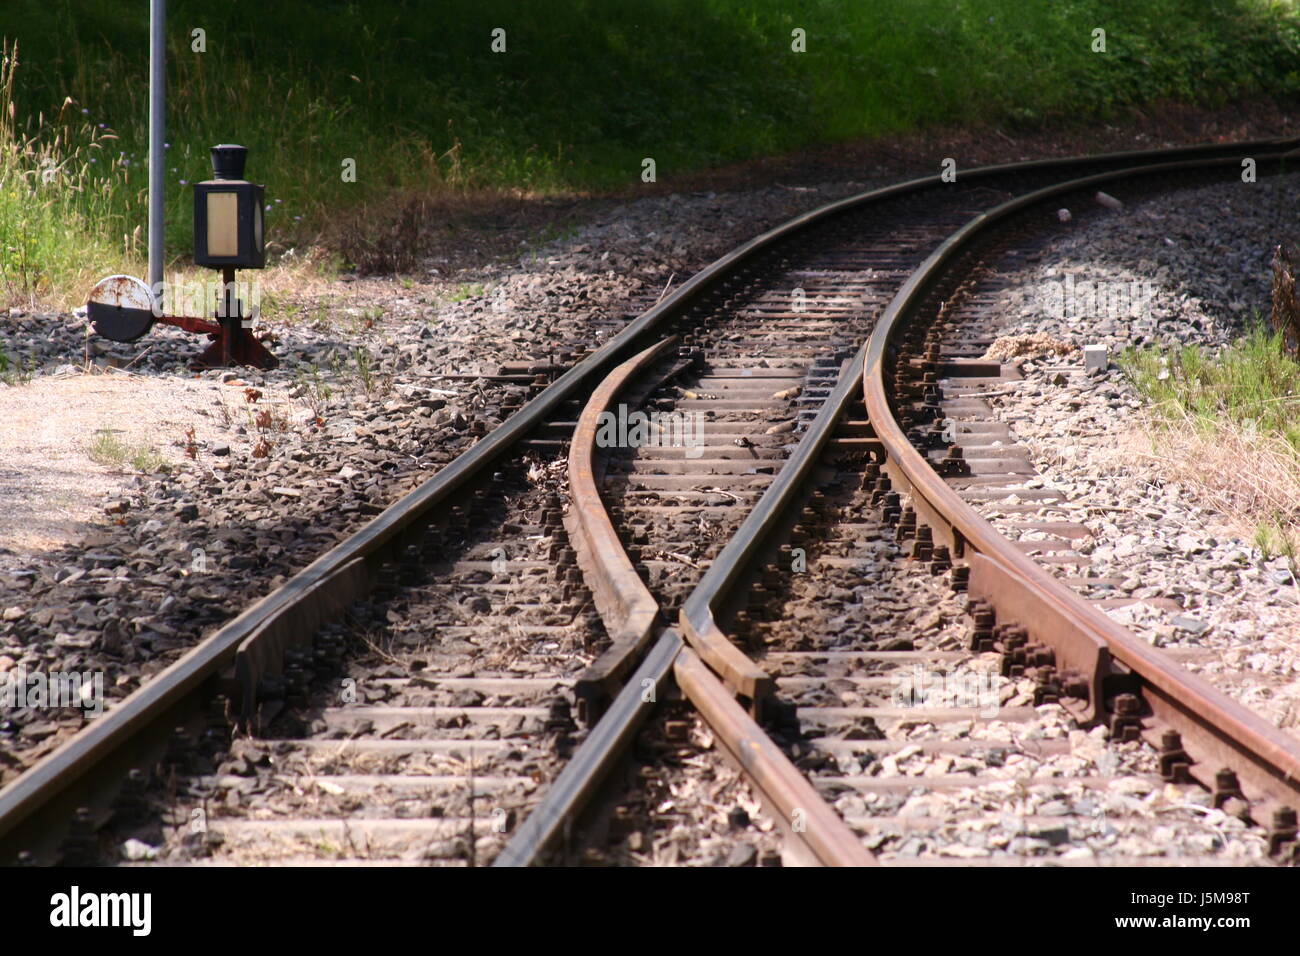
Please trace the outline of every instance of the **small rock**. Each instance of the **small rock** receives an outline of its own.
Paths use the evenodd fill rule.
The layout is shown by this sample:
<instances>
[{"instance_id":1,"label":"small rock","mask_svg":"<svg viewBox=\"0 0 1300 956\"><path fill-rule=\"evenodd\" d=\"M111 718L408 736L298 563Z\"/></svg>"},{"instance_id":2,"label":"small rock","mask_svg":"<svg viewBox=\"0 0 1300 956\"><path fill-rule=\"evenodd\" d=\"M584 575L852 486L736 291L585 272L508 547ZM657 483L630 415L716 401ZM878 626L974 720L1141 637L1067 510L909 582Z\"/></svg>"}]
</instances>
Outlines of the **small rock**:
<instances>
[{"instance_id":1,"label":"small rock","mask_svg":"<svg viewBox=\"0 0 1300 956\"><path fill-rule=\"evenodd\" d=\"M1102 191L1098 191L1094 197L1097 202L1106 208L1116 211L1124 209L1124 203L1116 198Z\"/></svg>"},{"instance_id":2,"label":"small rock","mask_svg":"<svg viewBox=\"0 0 1300 956\"><path fill-rule=\"evenodd\" d=\"M1199 635L1203 634L1210 629L1210 624L1206 622L1190 617L1182 615L1175 615L1170 619L1170 623L1173 627L1181 629L1193 635Z\"/></svg>"},{"instance_id":3,"label":"small rock","mask_svg":"<svg viewBox=\"0 0 1300 956\"><path fill-rule=\"evenodd\" d=\"M57 732L57 725L49 721L37 721L23 726L21 733L23 737L33 740L42 740L52 735Z\"/></svg>"},{"instance_id":4,"label":"small rock","mask_svg":"<svg viewBox=\"0 0 1300 956\"><path fill-rule=\"evenodd\" d=\"M121 850L123 858L129 861L136 861L153 860L157 857L158 849L138 839L130 838L122 845Z\"/></svg>"},{"instance_id":5,"label":"small rock","mask_svg":"<svg viewBox=\"0 0 1300 956\"><path fill-rule=\"evenodd\" d=\"M1109 364L1108 349L1104 344L1084 345L1083 350L1085 369L1090 370L1105 370Z\"/></svg>"},{"instance_id":6,"label":"small rock","mask_svg":"<svg viewBox=\"0 0 1300 956\"><path fill-rule=\"evenodd\" d=\"M1064 826L1043 828L1033 830L1030 835L1035 839L1045 841L1052 846L1058 846L1070 842L1070 836L1068 828Z\"/></svg>"},{"instance_id":7,"label":"small rock","mask_svg":"<svg viewBox=\"0 0 1300 956\"><path fill-rule=\"evenodd\" d=\"M726 867L747 867L756 866L757 852L753 844L744 843L734 846L726 861Z\"/></svg>"}]
</instances>

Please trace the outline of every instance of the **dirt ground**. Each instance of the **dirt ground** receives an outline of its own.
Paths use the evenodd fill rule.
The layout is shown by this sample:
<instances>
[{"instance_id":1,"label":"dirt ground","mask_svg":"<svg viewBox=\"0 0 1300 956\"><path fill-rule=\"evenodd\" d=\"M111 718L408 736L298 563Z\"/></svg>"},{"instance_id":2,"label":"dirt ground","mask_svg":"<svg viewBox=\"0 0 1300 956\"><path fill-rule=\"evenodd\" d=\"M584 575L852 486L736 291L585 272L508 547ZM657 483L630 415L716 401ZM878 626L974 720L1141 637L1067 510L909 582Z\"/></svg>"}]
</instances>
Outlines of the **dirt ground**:
<instances>
[{"instance_id":1,"label":"dirt ground","mask_svg":"<svg viewBox=\"0 0 1300 956\"><path fill-rule=\"evenodd\" d=\"M116 370L84 372L79 369L34 378L30 383L0 388L0 508L0 544L15 554L48 551L68 542L106 520L104 499L123 492L133 480L134 468L109 456L92 454L101 435L109 435L127 452L145 450L162 463L182 460L190 440L206 449L229 442L238 450L242 438L232 430L240 418L243 393L209 379L136 376Z\"/></svg>"}]
</instances>

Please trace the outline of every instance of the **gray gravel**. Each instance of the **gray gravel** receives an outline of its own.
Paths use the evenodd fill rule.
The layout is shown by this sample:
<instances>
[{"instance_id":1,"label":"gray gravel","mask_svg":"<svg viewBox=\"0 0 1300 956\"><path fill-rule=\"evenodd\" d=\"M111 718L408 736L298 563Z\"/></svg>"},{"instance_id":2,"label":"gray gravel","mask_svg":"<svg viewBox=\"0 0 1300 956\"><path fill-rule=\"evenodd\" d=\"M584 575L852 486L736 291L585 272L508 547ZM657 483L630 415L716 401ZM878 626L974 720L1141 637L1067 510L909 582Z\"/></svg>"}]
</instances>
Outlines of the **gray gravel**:
<instances>
[{"instance_id":1,"label":"gray gravel","mask_svg":"<svg viewBox=\"0 0 1300 956\"><path fill-rule=\"evenodd\" d=\"M1252 542L1234 534L1228 522L1190 488L1168 478L1143 432L1142 400L1120 370L1085 376L1078 353L1068 359L1024 360L1025 379L991 402L1031 454L1044 486L1062 491L1075 515L1094 535L1078 549L1092 556L1092 574L1117 577L1123 583L1092 597L1132 597L1148 602L1112 610L1110 615L1154 644L1179 652L1179 660L1281 727L1295 733L1300 725L1300 591L1284 557L1267 558ZM1114 355L1127 345L1184 343L1217 348L1237 337L1254 314L1268 318L1271 247L1296 232L1298 176L1287 176L1246 184L1177 191L1094 221L1048 246L1039 265L1011 278L1019 287L1004 294L997 306L1006 318L1005 335L1046 333L1076 346L1104 342ZM1150 301L1115 315L1099 309L1075 318L1062 318L1043 306L1042 288L1065 277L1125 285L1136 279L1152 282ZM993 502L983 510L997 525L1024 520L1024 515L1006 515Z\"/></svg>"}]
</instances>

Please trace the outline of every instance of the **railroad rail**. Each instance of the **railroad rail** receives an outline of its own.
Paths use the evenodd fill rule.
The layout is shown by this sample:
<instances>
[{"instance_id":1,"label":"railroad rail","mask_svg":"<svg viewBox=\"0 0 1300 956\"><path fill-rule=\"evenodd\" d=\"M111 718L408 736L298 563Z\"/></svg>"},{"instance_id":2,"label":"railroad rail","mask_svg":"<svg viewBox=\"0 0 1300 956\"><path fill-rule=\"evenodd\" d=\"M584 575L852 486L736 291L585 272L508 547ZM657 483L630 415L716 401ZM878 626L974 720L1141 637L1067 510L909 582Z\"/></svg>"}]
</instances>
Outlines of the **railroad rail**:
<instances>
[{"instance_id":1,"label":"railroad rail","mask_svg":"<svg viewBox=\"0 0 1300 956\"><path fill-rule=\"evenodd\" d=\"M1299 744L1132 636L1045 571L979 517L939 473L967 474L958 445L934 461L923 458L895 419L896 396L915 381L930 407L917 403L919 411L939 416L940 369L947 368L981 388L1002 371L967 355L946 355L935 335L909 350L898 345L927 327L914 318L927 290L936 313L945 300L933 291L943 274L975 240L1024 210L1056 211L1052 201L1087 202L1101 186L1228 167L1220 161L1165 164L1091 176L1035 191L980 215L943 242L897 293L868 342L847 363L817 416L756 506L739 509L746 516L681 607L676 628L663 631L664 659L677 646L674 677L800 851L792 858L832 865L863 865L872 861L857 838L746 710L807 740L799 723L827 716L827 707L782 714L777 688L816 688L832 678L807 666L814 659L841 654L851 665L834 678L853 682L857 691L890 683L876 668L888 660L894 672L916 659L942 666L972 655L938 651L791 651L773 655L778 674L769 673L740 649L756 635L745 605L761 617L791 577L789 561L753 573L759 554L772 555L772 538L800 519L810 525L826 517L813 508L792 515L829 450L840 459L836 475L824 480L842 496L845 485L872 489L873 504L886 503L874 525L916 542L910 551L927 573L944 572L955 590L972 592L970 650L1000 653L1002 674L1036 676L1035 702L1054 700L1085 725L1104 719L1115 740L1144 739L1159 757L1131 774L1140 783L1176 782L1211 793L1214 807L1230 806L1241 818L1264 823L1275 852L1293 838ZM652 577L644 559L649 540L673 548L671 534L645 535L645 523L629 524L623 507L624 538L635 542L632 555L621 548L611 514L584 517L600 566L588 571L606 595L600 605L609 617L635 606L642 621L649 621L656 601L641 577ZM653 361L673 343L669 339L627 363L608 379L584 414L591 426L575 435L573 456L585 466L573 475L575 501L600 501L591 467L595 415L609 412L612 397L638 378L662 379ZM855 741L814 736L810 743L829 757L895 754L902 748L883 740ZM876 793L906 788L906 780L882 782L858 772L819 782ZM731 460L712 457L726 446L707 444L695 485L709 485ZM712 368L714 375L691 383L731 398L736 372ZM982 493L1026 491L995 462ZM676 463L657 449L641 462L667 482ZM1000 741L939 745L932 752L970 755ZM829 711L874 723L888 708L829 708ZM743 608L732 621L735 640L717 624L722 607ZM941 785L970 787L1002 782L978 776ZM915 436L930 420L909 411L909 429ZM859 817L853 825L869 832L878 821ZM541 832L530 832L518 842L545 842ZM755 442L744 434L737 444L752 451ZM1004 708L994 716L1005 721L1018 717ZM948 711L948 719L983 716Z\"/></svg>"},{"instance_id":2,"label":"railroad rail","mask_svg":"<svg viewBox=\"0 0 1300 956\"><path fill-rule=\"evenodd\" d=\"M951 534L950 559L970 563L970 584L1000 616L1025 620L1024 594L985 583L1020 567L1001 559L965 516L945 522L937 510L950 504L881 416L887 406L871 392L881 359L867 357L903 336L909 312L937 269L983 227L1048 196L1131 175L1131 167L1179 158L1189 166L1277 153L1295 143L1273 141L1018 164L969 171L954 185L931 176L833 203L758 237L714 263L557 379L497 430L348 539L263 598L0 793L0 856L38 862L93 860L98 831L141 812L140 790L159 772L220 786L206 770L234 731L263 732L279 713L306 706L311 675L338 675L340 651L330 625L358 600L380 604L442 549L463 549L474 562L474 527L512 484L522 453L544 457L571 443L569 477L576 480L568 534L560 534L554 496L544 497L537 520L524 528L507 513L497 519L509 534L546 540L546 559L561 558L561 579L549 582L569 592L575 583L563 565L571 557L585 569L605 627L583 673L555 655L555 668L528 686L507 676L456 678L451 664L424 688L407 676L382 678L408 709L382 718L409 723L454 717L466 724L490 723L497 715L471 706L421 702L421 692L455 690L454 680L487 682L458 689L497 697L518 692L523 719L540 722L520 736L545 740L546 793L521 805L525 818L495 861L498 865L537 863L573 821L654 701L671 673L720 734L810 861L846 864L870 859L841 819L819 799L755 721L769 715L776 682L738 649L717 625L717 613L791 508L830 442L882 445L884 470L908 491L937 536ZM711 486L738 508L726 508L727 543L702 574L661 602L636 587L647 562L617 547L592 498L591 419L572 421L580 406L605 412L634 375L651 374L648 390L675 388L674 406L735 387L741 417L767 413L770 461L722 481L745 494ZM833 279L828 298L890 305L874 334L869 308L814 305L815 330L793 343L779 320L807 330L810 317L762 307L747 319L749 334L721 350L701 323L736 302L750 276L812 256L831 255L846 236L873 228L880 221L898 234L870 252L880 275ZM1237 708L1220 707L1224 720L1187 724L1189 733L1233 734L1229 749L1249 787L1289 800L1295 747ZM1107 641L1110 659L1168 697L1173 679L1167 667L1149 661L1057 592L1045 603L1095 641ZM766 400L743 387L744 369L721 364L738 343L740 356L789 344L790 360L771 377ZM1003 204L942 243L918 274L911 270L943 237L995 199L1085 172L1094 176ZM846 424L852 434L832 438L866 373L868 421ZM569 688L590 728L578 734L556 690ZM763 443L742 428L730 447L752 453ZM469 858L475 860L474 784L468 796ZM373 776L353 775L332 787L365 789L378 783ZM460 586L488 585L464 576L485 569L452 565ZM206 732L209 752L196 756L184 742ZM612 368L629 361L622 380L601 384ZM1222 703L1209 688L1198 688L1198 702ZM693 476L681 471L668 486L688 487ZM515 488L526 507L536 506L536 494ZM841 273L861 273L862 262L846 262ZM775 316L779 326L759 335L756 329ZM524 699L538 691L546 702L537 708ZM679 629L659 628L675 610ZM923 208L926 225L905 231ZM737 462L733 452L707 462ZM672 385L692 375L694 388ZM1161 715L1178 707L1161 699ZM431 790L427 779L409 785Z\"/></svg>"}]
</instances>

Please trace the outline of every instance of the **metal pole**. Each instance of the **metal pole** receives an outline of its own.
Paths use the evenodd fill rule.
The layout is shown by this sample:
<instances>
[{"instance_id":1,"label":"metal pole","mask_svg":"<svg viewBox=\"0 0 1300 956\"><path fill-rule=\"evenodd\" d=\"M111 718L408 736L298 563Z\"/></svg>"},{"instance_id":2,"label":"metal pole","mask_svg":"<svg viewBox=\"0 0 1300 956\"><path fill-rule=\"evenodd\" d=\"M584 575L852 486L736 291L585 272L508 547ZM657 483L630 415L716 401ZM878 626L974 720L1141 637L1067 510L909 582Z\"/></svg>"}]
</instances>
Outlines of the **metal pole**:
<instances>
[{"instance_id":1,"label":"metal pole","mask_svg":"<svg viewBox=\"0 0 1300 956\"><path fill-rule=\"evenodd\" d=\"M150 290L156 295L160 293L164 275L164 187L165 91L165 0L151 0L150 13L149 159L148 269Z\"/></svg>"},{"instance_id":2,"label":"metal pole","mask_svg":"<svg viewBox=\"0 0 1300 956\"><path fill-rule=\"evenodd\" d=\"M223 289L223 309L219 321L222 328L221 335L221 358L223 367L229 367L234 364L236 340L241 331L241 320L239 314L239 304L235 294L235 267L223 267L222 273Z\"/></svg>"}]
</instances>

